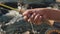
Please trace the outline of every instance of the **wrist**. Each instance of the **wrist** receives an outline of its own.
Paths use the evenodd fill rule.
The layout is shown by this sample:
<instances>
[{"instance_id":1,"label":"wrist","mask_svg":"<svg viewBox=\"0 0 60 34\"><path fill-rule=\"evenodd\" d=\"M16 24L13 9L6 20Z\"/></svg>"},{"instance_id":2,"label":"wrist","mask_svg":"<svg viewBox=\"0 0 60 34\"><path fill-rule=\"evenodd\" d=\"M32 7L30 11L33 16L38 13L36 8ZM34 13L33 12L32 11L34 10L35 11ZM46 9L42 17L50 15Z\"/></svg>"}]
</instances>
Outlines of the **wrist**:
<instances>
[{"instance_id":1,"label":"wrist","mask_svg":"<svg viewBox=\"0 0 60 34\"><path fill-rule=\"evenodd\" d=\"M54 25L54 20L47 20L49 21L49 25L52 26Z\"/></svg>"},{"instance_id":2,"label":"wrist","mask_svg":"<svg viewBox=\"0 0 60 34\"><path fill-rule=\"evenodd\" d=\"M50 26L54 26L55 27L60 28L60 21L49 20L50 24Z\"/></svg>"}]
</instances>

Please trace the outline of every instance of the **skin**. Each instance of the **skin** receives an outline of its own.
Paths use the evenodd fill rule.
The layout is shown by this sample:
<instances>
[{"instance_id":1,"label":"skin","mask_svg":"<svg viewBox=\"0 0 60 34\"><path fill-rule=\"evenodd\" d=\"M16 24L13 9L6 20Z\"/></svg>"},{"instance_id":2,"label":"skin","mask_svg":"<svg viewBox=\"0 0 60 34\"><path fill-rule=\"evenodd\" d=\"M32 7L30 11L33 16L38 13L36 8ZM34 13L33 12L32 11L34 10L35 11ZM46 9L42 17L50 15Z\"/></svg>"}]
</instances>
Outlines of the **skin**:
<instances>
[{"instance_id":1,"label":"skin","mask_svg":"<svg viewBox=\"0 0 60 34\"><path fill-rule=\"evenodd\" d=\"M31 22L38 25L39 24L40 24L44 21L42 20L46 21L51 20L57 21L60 21L60 10L57 10L45 8L35 8L37 9L32 9L26 10L23 14L25 21ZM53 22L50 23L48 22L50 25L53 25Z\"/></svg>"}]
</instances>

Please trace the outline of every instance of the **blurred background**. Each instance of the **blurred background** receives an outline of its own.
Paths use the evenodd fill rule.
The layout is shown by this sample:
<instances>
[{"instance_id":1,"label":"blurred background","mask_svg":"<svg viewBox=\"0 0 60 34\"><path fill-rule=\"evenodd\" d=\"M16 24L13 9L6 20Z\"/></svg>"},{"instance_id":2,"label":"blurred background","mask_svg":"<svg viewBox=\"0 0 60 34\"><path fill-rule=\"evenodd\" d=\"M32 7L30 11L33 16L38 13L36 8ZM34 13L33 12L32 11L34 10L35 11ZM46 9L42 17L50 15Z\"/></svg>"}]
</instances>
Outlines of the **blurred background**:
<instances>
[{"instance_id":1,"label":"blurred background","mask_svg":"<svg viewBox=\"0 0 60 34\"><path fill-rule=\"evenodd\" d=\"M60 9L60 0L0 0L0 34L60 34L60 25L58 23L56 26L52 26L52 27L44 23L40 25L35 25L27 22L23 20L23 16L18 12L22 9L25 10L33 8L50 8L51 9L52 8L58 10ZM58 26L57 27L57 25L58 25ZM51 31L52 31L52 32L51 33Z\"/></svg>"}]
</instances>

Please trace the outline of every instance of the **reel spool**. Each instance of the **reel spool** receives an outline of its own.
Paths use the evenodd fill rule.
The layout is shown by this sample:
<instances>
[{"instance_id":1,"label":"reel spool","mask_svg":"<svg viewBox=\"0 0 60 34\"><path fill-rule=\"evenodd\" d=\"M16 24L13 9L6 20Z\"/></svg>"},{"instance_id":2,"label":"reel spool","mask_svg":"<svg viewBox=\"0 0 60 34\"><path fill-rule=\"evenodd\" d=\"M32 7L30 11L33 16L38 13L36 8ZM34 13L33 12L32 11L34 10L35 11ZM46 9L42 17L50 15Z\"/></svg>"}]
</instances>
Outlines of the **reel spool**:
<instances>
[{"instance_id":1,"label":"reel spool","mask_svg":"<svg viewBox=\"0 0 60 34\"><path fill-rule=\"evenodd\" d=\"M60 30L56 29L52 28L54 29L49 29L49 30L44 33L46 34L60 34Z\"/></svg>"}]
</instances>

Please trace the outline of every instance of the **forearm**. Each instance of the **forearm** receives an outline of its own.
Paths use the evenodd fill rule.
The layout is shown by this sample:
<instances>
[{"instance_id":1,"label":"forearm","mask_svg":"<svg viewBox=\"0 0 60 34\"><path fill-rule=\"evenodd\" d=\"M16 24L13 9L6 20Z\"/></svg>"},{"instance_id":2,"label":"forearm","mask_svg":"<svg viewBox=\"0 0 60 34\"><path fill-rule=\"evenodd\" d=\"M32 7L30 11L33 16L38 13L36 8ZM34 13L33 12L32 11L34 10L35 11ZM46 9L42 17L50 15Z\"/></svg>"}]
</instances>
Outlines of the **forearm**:
<instances>
[{"instance_id":1,"label":"forearm","mask_svg":"<svg viewBox=\"0 0 60 34\"><path fill-rule=\"evenodd\" d=\"M47 18L50 20L48 20L50 23L50 25L53 25L55 21L56 22L60 22L60 10L56 10L50 9L48 10L47 11L47 16L48 14ZM49 11L51 12L48 12Z\"/></svg>"},{"instance_id":2,"label":"forearm","mask_svg":"<svg viewBox=\"0 0 60 34\"><path fill-rule=\"evenodd\" d=\"M50 10L46 10L48 11L47 14L48 16L47 17L52 20L60 20L60 10L56 10L52 9ZM50 11L50 12L49 13L49 11Z\"/></svg>"}]
</instances>

